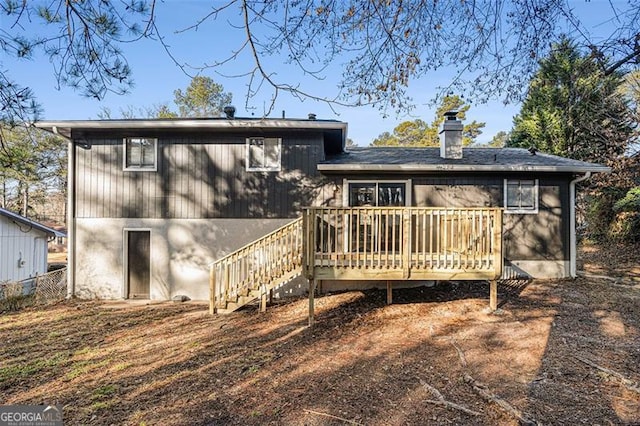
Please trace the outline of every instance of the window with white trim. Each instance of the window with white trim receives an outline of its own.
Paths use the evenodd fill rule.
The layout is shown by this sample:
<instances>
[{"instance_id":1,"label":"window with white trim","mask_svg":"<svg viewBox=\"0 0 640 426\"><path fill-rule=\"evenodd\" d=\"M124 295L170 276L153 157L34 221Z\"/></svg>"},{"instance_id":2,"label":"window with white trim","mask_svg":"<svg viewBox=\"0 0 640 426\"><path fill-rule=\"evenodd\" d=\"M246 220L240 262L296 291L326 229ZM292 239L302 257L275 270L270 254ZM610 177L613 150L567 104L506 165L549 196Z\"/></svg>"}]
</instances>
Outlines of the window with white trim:
<instances>
[{"instance_id":1,"label":"window with white trim","mask_svg":"<svg viewBox=\"0 0 640 426\"><path fill-rule=\"evenodd\" d=\"M246 139L246 167L247 171L281 171L281 150L282 138L277 138L251 137Z\"/></svg>"},{"instance_id":2,"label":"window with white trim","mask_svg":"<svg viewBox=\"0 0 640 426\"><path fill-rule=\"evenodd\" d=\"M373 181L345 180L345 194L344 205L353 206L351 207L366 206L382 207L389 206L411 206L410 197L411 189L410 180L406 181Z\"/></svg>"},{"instance_id":3,"label":"window with white trim","mask_svg":"<svg viewBox=\"0 0 640 426\"><path fill-rule=\"evenodd\" d=\"M157 138L132 137L124 138L123 144L124 146L124 170L141 171L157 171Z\"/></svg>"},{"instance_id":4,"label":"window with white trim","mask_svg":"<svg viewBox=\"0 0 640 426\"><path fill-rule=\"evenodd\" d=\"M538 213L538 179L505 179L504 186L504 201L505 213L535 214Z\"/></svg>"}]
</instances>

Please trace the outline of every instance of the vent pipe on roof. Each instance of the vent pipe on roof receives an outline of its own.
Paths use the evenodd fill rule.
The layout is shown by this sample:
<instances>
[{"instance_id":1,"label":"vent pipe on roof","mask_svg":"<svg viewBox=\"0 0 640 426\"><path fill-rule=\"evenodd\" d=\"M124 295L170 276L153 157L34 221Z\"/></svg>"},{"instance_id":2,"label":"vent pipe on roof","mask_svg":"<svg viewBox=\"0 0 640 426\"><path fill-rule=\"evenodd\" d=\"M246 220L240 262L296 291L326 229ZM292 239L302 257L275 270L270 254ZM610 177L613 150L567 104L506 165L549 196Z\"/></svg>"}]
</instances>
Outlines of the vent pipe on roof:
<instances>
[{"instance_id":1,"label":"vent pipe on roof","mask_svg":"<svg viewBox=\"0 0 640 426\"><path fill-rule=\"evenodd\" d=\"M227 119L231 119L235 118L236 107L230 105L229 106L225 106L223 109L223 111Z\"/></svg>"},{"instance_id":2,"label":"vent pipe on roof","mask_svg":"<svg viewBox=\"0 0 640 426\"><path fill-rule=\"evenodd\" d=\"M308 115L308 119L311 120L316 120L316 114L314 113L309 113Z\"/></svg>"},{"instance_id":3,"label":"vent pipe on roof","mask_svg":"<svg viewBox=\"0 0 640 426\"><path fill-rule=\"evenodd\" d=\"M445 119L442 125L442 129L439 134L440 138L440 157L447 159L460 159L463 157L462 144L462 134L463 126L461 121L457 119L457 111L449 111L444 113Z\"/></svg>"}]
</instances>

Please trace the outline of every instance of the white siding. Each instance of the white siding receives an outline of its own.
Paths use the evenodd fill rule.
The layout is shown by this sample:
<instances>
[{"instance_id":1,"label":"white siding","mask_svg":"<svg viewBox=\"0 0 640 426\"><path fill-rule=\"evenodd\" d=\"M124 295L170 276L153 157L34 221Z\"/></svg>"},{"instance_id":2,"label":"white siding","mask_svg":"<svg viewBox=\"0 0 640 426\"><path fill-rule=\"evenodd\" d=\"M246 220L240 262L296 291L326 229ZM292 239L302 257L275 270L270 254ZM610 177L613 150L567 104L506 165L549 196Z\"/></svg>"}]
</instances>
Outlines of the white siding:
<instances>
[{"instance_id":1,"label":"white siding","mask_svg":"<svg viewBox=\"0 0 640 426\"><path fill-rule=\"evenodd\" d=\"M47 269L47 235L42 231L31 228L27 225L17 224L8 218L0 215L0 282L9 281L19 281L40 274L46 273Z\"/></svg>"}]
</instances>

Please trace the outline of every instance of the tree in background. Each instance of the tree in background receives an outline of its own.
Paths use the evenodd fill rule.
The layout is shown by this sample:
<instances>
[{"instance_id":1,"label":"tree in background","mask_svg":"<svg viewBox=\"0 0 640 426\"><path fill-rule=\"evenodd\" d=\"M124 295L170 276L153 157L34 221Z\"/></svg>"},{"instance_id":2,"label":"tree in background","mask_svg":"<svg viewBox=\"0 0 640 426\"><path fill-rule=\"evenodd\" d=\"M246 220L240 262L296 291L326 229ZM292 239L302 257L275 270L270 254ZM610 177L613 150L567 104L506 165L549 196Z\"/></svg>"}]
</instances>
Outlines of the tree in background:
<instances>
[{"instance_id":1,"label":"tree in background","mask_svg":"<svg viewBox=\"0 0 640 426\"><path fill-rule=\"evenodd\" d=\"M527 95L520 112L515 118L509 146L529 148L533 146L544 152L581 160L610 163L616 160L625 153L633 130L628 102L620 93L620 88L624 80L620 73L604 74L597 60L589 54L582 53L571 41L565 39L555 45L552 54L540 61L540 68L530 83Z\"/></svg>"},{"instance_id":2,"label":"tree in background","mask_svg":"<svg viewBox=\"0 0 640 426\"><path fill-rule=\"evenodd\" d=\"M634 136L631 140L629 149L631 154L640 154L640 71L634 71L625 75L623 83L621 87L621 92L624 97L628 99L634 130Z\"/></svg>"},{"instance_id":3,"label":"tree in background","mask_svg":"<svg viewBox=\"0 0 640 426\"><path fill-rule=\"evenodd\" d=\"M402 122L394 128L392 133L386 132L379 135L371 144L373 146L403 146L407 147L426 146L439 146L439 134L440 128L445 118L444 114L448 111L458 111L457 119L464 120L471 105L465 103L458 95L448 95L443 98L441 103L438 107L435 114L434 120L429 124L420 119ZM463 145L467 146L473 143L478 136L482 133L481 129L485 126L485 122L474 121L463 126Z\"/></svg>"},{"instance_id":4,"label":"tree in background","mask_svg":"<svg viewBox=\"0 0 640 426\"><path fill-rule=\"evenodd\" d=\"M540 61L540 68L530 83L527 95L520 112L514 119L514 125L508 146L529 148L535 147L544 152L581 160L602 163L612 168L612 174L599 174L589 181L586 204L582 201L579 206L587 209L590 236L598 238L614 236L604 224L615 224L614 204L634 186L638 176L637 168L631 166L635 160L627 155L629 146L634 137L634 127L633 116L628 97L624 96L621 89L625 80L619 71L608 74L603 71L597 59L588 53L581 52L574 43L565 39L554 45L552 54Z\"/></svg>"},{"instance_id":5,"label":"tree in background","mask_svg":"<svg viewBox=\"0 0 640 426\"><path fill-rule=\"evenodd\" d=\"M34 217L40 220L45 219L39 215L42 208L53 194L59 194L66 195L67 167L67 145L65 141L58 137L42 131L16 127L12 129L4 129L5 142L0 152L0 206L7 209L18 212L26 217ZM52 219L64 224L64 211L54 213Z\"/></svg>"},{"instance_id":6,"label":"tree in background","mask_svg":"<svg viewBox=\"0 0 640 426\"><path fill-rule=\"evenodd\" d=\"M192 79L190 84L183 93L181 89L174 90L174 103L179 107L179 117L211 117L220 116L223 112L224 107L231 104L232 96L229 92L225 93L222 85L214 82L211 78L202 76L197 76Z\"/></svg>"},{"instance_id":7,"label":"tree in background","mask_svg":"<svg viewBox=\"0 0 640 426\"><path fill-rule=\"evenodd\" d=\"M493 136L492 140L488 143L488 147L495 148L500 148L505 147L508 143L508 142L511 137L511 132L500 131Z\"/></svg>"},{"instance_id":8,"label":"tree in background","mask_svg":"<svg viewBox=\"0 0 640 426\"><path fill-rule=\"evenodd\" d=\"M231 104L232 100L232 95L229 91L225 93L222 85L217 83L209 77L203 76L197 76L192 79L189 85L184 92L180 89L174 90L174 104L178 107L179 113L174 112L169 105L165 103L144 107L129 106L119 110L119 114L120 118L128 119L139 118L166 118L189 117L217 117L221 115L224 107ZM109 108L102 108L97 117L101 119L110 119L115 117Z\"/></svg>"},{"instance_id":9,"label":"tree in background","mask_svg":"<svg viewBox=\"0 0 640 426\"><path fill-rule=\"evenodd\" d=\"M270 112L279 93L286 92L302 98L315 98L329 103L353 106L371 104L386 109L409 110L414 103L407 88L412 81L438 70L452 69L451 79L439 92L455 91L477 99L500 97L507 101L520 99L524 87L537 68L537 60L549 54L550 42L557 41L562 32L578 33L580 45L588 50L605 75L637 64L640 57L639 1L612 2L596 11L603 22L613 22L610 33L591 36L592 31L573 11L573 2L553 0L521 1L500 0L479 2L429 1L382 2L375 0L352 2L329 0L318 2L291 0L230 0L210 7L205 16L193 16L193 25L180 32L192 37L204 24L242 30L242 36L234 40L229 37L224 42L230 44L228 57L203 57L201 69L233 67L233 74L247 79L247 99L252 98L263 87L271 87L273 94L265 115ZM29 1L1 0L0 11L3 17L3 29L0 33L0 48L4 55L26 59L41 55L48 57L59 85L75 87L84 95L101 99L109 92L124 93L132 83L132 73L121 46L145 38L153 38L163 45L171 59L184 70L188 67L165 41L156 19L156 10L168 4L151 0L95 1L37 0ZM32 91L18 82L4 69L0 58L0 122L30 121L37 110ZM342 78L336 90L311 93L291 77L300 74L323 79L335 73ZM245 54L254 60L246 69L238 69L236 58ZM278 75L269 67L274 63L283 64L283 58L292 68Z\"/></svg>"}]
</instances>

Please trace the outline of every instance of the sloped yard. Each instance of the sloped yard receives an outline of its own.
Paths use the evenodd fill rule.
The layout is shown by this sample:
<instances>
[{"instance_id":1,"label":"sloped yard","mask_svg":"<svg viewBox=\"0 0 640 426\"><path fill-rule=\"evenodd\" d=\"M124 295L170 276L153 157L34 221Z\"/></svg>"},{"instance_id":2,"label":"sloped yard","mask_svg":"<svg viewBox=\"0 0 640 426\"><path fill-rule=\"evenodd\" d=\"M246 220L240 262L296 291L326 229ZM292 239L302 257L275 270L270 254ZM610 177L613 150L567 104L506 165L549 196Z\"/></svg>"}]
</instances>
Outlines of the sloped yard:
<instances>
[{"instance_id":1,"label":"sloped yard","mask_svg":"<svg viewBox=\"0 0 640 426\"><path fill-rule=\"evenodd\" d=\"M350 292L317 298L317 324L313 329L306 328L306 299L277 304L262 315L254 307L228 316L210 317L204 304L141 304L76 302L0 315L0 400L2 404L63 403L66 424L153 424L172 425L247 424L337 425L458 424L515 425L521 420L551 424L640 424L640 286L633 278L633 268L639 264L638 250L628 250L624 262L607 263L612 255L592 246L585 254L584 269L595 275L617 276L619 281L589 277L571 281L514 282L501 286L501 309L496 315L486 312L488 287L485 283L443 283L436 287L394 292L394 305L386 306L384 292Z\"/></svg>"}]
</instances>

